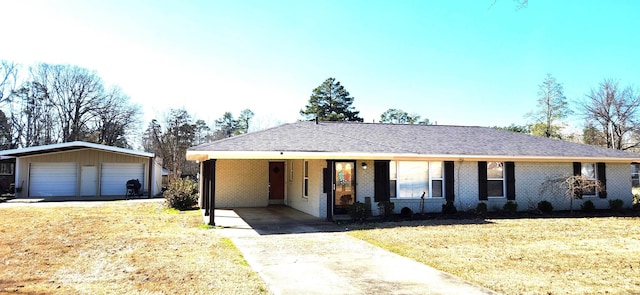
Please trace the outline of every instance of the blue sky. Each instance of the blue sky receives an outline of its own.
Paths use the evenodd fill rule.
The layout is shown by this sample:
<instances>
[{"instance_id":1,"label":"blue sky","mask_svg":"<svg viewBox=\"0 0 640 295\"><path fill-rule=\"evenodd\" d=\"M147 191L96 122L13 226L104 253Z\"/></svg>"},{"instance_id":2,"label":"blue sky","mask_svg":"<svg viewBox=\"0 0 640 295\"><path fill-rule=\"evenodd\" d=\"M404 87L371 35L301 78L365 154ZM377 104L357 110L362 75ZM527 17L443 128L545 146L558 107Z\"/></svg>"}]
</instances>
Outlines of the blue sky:
<instances>
[{"instance_id":1,"label":"blue sky","mask_svg":"<svg viewBox=\"0 0 640 295\"><path fill-rule=\"evenodd\" d=\"M336 77L355 98L354 105L366 122L377 121L381 113L392 107L421 115L440 124L494 126L526 123L525 114L535 108L538 86L549 72L561 82L572 105L605 78L618 79L622 86L640 86L640 40L638 36L640 1L554 1L530 0L528 8L516 10L517 3L508 0L445 1L330 1L99 1L89 0L67 1L2 1L0 3L2 35L0 58L27 64L38 62L73 64L96 70L107 84L120 86L145 111L144 126L153 118L161 118L166 109L183 107L210 124L228 110L237 116L242 109L249 108L256 114L255 125L262 127L300 119L299 110L305 106L313 89L328 77Z\"/></svg>"}]
</instances>

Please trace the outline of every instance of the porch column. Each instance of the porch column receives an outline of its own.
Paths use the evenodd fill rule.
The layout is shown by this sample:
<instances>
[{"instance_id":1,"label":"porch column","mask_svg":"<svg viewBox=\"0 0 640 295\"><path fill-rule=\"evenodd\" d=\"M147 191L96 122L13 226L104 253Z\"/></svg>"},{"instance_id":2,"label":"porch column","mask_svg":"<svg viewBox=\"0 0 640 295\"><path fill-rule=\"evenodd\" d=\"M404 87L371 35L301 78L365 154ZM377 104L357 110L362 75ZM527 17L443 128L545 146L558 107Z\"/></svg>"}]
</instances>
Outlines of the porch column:
<instances>
[{"instance_id":1,"label":"porch column","mask_svg":"<svg viewBox=\"0 0 640 295\"><path fill-rule=\"evenodd\" d=\"M209 190L209 186L210 182L209 181L210 177L209 173L209 169L210 161L204 161L200 163L201 185L200 190L201 188L200 198L201 206L204 211L205 209L204 215L209 217L209 197L210 193Z\"/></svg>"},{"instance_id":2,"label":"porch column","mask_svg":"<svg viewBox=\"0 0 640 295\"><path fill-rule=\"evenodd\" d=\"M333 178L334 160L327 160L327 167L323 171L323 189L327 196L326 205L326 221L333 221L333 203L334 195Z\"/></svg>"},{"instance_id":3,"label":"porch column","mask_svg":"<svg viewBox=\"0 0 640 295\"><path fill-rule=\"evenodd\" d=\"M149 165L147 186L147 195L148 199L153 197L152 191L152 187L155 174L154 175L155 167L155 162L153 157L149 157L148 161Z\"/></svg>"},{"instance_id":4,"label":"porch column","mask_svg":"<svg viewBox=\"0 0 640 295\"><path fill-rule=\"evenodd\" d=\"M216 188L215 190L216 170L216 159L210 159L205 162L209 162L208 173L209 174L208 181L209 202L208 203L209 221L209 225L215 226L214 215L215 217L215 196Z\"/></svg>"}]
</instances>

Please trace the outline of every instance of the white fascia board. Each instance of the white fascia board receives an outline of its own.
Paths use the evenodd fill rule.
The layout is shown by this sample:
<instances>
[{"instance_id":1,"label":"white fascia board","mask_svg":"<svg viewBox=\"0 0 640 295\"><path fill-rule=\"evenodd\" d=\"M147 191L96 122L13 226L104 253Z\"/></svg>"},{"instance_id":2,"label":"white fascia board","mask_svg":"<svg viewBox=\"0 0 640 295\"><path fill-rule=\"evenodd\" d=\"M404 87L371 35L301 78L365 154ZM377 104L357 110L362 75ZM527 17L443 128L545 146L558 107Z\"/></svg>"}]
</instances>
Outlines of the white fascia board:
<instances>
[{"instance_id":1,"label":"white fascia board","mask_svg":"<svg viewBox=\"0 0 640 295\"><path fill-rule=\"evenodd\" d=\"M465 161L510 161L533 162L609 162L624 163L639 162L640 158L598 157L564 157L542 156L506 156L484 155L431 155L411 153L362 153L340 152L299 152L277 151L187 151L187 160L198 161L203 161L211 159L343 159L366 160L414 160L423 159L464 162Z\"/></svg>"},{"instance_id":2,"label":"white fascia board","mask_svg":"<svg viewBox=\"0 0 640 295\"><path fill-rule=\"evenodd\" d=\"M70 142L53 144L48 145L36 146L24 148L0 151L0 156L6 155L10 155L18 153L23 153L38 152L57 149L57 148L76 147L82 147L95 149L114 152L145 157L152 157L156 156L152 153L150 153L139 151L104 145L86 142L79 141Z\"/></svg>"}]
</instances>

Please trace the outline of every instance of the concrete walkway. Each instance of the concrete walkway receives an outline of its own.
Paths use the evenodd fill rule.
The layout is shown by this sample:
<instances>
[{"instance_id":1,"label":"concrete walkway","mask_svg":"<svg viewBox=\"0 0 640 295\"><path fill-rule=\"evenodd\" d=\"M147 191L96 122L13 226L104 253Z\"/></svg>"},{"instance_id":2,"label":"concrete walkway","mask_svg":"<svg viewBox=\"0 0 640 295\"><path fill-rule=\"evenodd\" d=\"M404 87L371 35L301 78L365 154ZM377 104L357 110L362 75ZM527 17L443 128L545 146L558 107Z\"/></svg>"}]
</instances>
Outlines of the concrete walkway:
<instances>
[{"instance_id":1,"label":"concrete walkway","mask_svg":"<svg viewBox=\"0 0 640 295\"><path fill-rule=\"evenodd\" d=\"M395 254L350 236L339 226L286 207L270 208L244 208L232 210L216 210L215 225L224 227L219 232L230 238L240 250L249 264L261 275L273 293L277 295L300 294L498 294L490 290L478 286L410 259Z\"/></svg>"}]
</instances>

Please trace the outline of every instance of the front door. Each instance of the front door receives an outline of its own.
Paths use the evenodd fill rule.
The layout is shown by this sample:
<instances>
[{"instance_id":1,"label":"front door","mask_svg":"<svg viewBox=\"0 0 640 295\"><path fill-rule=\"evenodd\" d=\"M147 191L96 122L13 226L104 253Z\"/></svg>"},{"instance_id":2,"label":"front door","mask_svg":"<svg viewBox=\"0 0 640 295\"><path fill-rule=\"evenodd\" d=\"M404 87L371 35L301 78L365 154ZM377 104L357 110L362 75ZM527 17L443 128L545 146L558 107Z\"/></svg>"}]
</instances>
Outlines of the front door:
<instances>
[{"instance_id":1,"label":"front door","mask_svg":"<svg viewBox=\"0 0 640 295\"><path fill-rule=\"evenodd\" d=\"M285 180L285 166L284 162L269 162L269 204L284 204Z\"/></svg>"},{"instance_id":2,"label":"front door","mask_svg":"<svg viewBox=\"0 0 640 295\"><path fill-rule=\"evenodd\" d=\"M334 182L335 186L334 197L334 214L346 214L349 207L354 203L356 194L355 193L355 162L351 161L336 161L334 165L335 177Z\"/></svg>"},{"instance_id":3,"label":"front door","mask_svg":"<svg viewBox=\"0 0 640 295\"><path fill-rule=\"evenodd\" d=\"M96 166L81 166L81 196L95 196L97 189L97 170Z\"/></svg>"}]
</instances>

